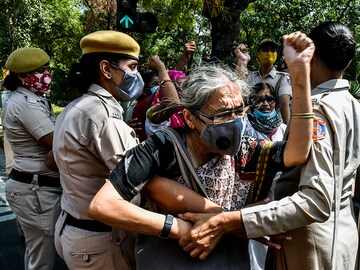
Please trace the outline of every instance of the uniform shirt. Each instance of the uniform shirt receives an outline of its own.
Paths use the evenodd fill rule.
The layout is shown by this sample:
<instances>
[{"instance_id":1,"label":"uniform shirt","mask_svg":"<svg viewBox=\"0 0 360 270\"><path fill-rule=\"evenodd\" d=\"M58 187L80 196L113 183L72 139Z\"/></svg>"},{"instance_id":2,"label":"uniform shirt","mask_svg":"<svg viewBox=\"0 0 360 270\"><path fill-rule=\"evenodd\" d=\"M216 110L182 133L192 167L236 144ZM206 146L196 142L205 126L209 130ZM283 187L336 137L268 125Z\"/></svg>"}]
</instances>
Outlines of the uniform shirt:
<instances>
[{"instance_id":1,"label":"uniform shirt","mask_svg":"<svg viewBox=\"0 0 360 270\"><path fill-rule=\"evenodd\" d=\"M170 136L160 130L138 146L128 151L116 167L110 177L110 180L116 189L123 198L130 201L136 195L137 195L145 184L156 175L164 176L171 179L175 179L181 175L172 140ZM243 136L240 149L233 161L236 172L235 182L239 181L250 182L254 188L250 188L251 194L257 194L257 187L262 187L260 194L266 195L271 184L272 179L278 170L284 169L283 158L283 151L285 146L285 142L272 142L260 140L251 137ZM220 184L215 181L207 185L207 188L211 189L210 185L216 188ZM177 129L185 142L183 128ZM255 183L255 176L262 175L262 179ZM259 167L258 160L264 160ZM231 184L227 187L231 190ZM245 198L249 194L243 194ZM216 175L216 170L213 171Z\"/></svg>"},{"instance_id":2,"label":"uniform shirt","mask_svg":"<svg viewBox=\"0 0 360 270\"><path fill-rule=\"evenodd\" d=\"M50 171L45 164L45 157L49 150L48 148L40 144L38 140L47 135L53 132L56 118L52 110L50 102L44 98L23 87L18 87L15 92L8 100L2 112L2 122L5 129L6 137L10 143L14 154L14 159L13 168L19 171L44 175L52 176L56 177L58 174Z\"/></svg>"},{"instance_id":3,"label":"uniform shirt","mask_svg":"<svg viewBox=\"0 0 360 270\"><path fill-rule=\"evenodd\" d=\"M89 219L87 213L89 204L94 196L104 183L110 172L123 156L126 150L132 148L137 144L136 135L133 129L128 126L122 119L123 110L121 106L111 94L99 85L93 84L86 94L69 104L59 116L56 123L54 135L54 156L59 169L61 182L63 189L63 193L61 203L64 210L77 219Z\"/></svg>"},{"instance_id":4,"label":"uniform shirt","mask_svg":"<svg viewBox=\"0 0 360 270\"><path fill-rule=\"evenodd\" d=\"M319 119L315 120L314 131L315 140L313 144L308 162L283 175L278 179L275 191L275 198L280 199L261 206L241 209L247 237L251 238L282 233L293 237L292 241L285 243L280 252L276 252L275 259L281 264L275 269L354 269L358 243L357 227L353 215L351 199L352 185L355 180L355 174L360 162L360 103L352 97L348 90L349 85L347 80L330 80L316 87L312 92L313 111Z\"/></svg>"},{"instance_id":5,"label":"uniform shirt","mask_svg":"<svg viewBox=\"0 0 360 270\"><path fill-rule=\"evenodd\" d=\"M279 86L278 92L277 94L279 97L286 94L290 96L292 96L292 91L290 78L288 74L289 73L276 71L277 70L273 67L271 71L267 74L265 76L261 76L260 71L261 70L250 72L247 79L249 86L253 86L258 83L267 83L269 84L277 91L276 87L279 80L282 76L284 76Z\"/></svg>"}]
</instances>

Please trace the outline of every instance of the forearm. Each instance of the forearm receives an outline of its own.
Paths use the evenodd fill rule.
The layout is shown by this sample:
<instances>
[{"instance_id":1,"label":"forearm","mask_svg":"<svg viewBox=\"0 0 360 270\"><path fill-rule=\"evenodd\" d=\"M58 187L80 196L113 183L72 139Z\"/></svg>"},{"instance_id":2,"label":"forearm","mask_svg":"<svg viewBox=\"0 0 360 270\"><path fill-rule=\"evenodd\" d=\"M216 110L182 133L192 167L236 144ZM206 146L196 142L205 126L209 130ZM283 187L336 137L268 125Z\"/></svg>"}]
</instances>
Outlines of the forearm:
<instances>
[{"instance_id":1,"label":"forearm","mask_svg":"<svg viewBox=\"0 0 360 270\"><path fill-rule=\"evenodd\" d=\"M165 219L165 215L160 214L148 211L130 203L130 202L123 200L109 181L100 189L100 190L93 199L89 207L88 213L90 217L100 221L112 227L121 229L126 231L130 231L144 234L155 235L160 235L161 232L164 226ZM175 218L169 236L177 239L181 237L181 229L180 227L184 221Z\"/></svg>"},{"instance_id":2,"label":"forearm","mask_svg":"<svg viewBox=\"0 0 360 270\"><path fill-rule=\"evenodd\" d=\"M312 118L305 119L291 118L289 125L289 135L284 153L284 162L287 167L294 166L306 162L311 147L313 123ZM292 101L293 99L292 108L292 114L312 113L311 95L310 72L310 64L303 64L302 66L298 65L296 69L291 74L293 94Z\"/></svg>"},{"instance_id":3,"label":"forearm","mask_svg":"<svg viewBox=\"0 0 360 270\"><path fill-rule=\"evenodd\" d=\"M221 212L221 207L207 199L183 185L176 182L176 181L165 178L164 177L156 176L146 185L141 193L152 199L155 204L166 211L175 215L179 213L190 212L198 213L215 212Z\"/></svg>"}]
</instances>

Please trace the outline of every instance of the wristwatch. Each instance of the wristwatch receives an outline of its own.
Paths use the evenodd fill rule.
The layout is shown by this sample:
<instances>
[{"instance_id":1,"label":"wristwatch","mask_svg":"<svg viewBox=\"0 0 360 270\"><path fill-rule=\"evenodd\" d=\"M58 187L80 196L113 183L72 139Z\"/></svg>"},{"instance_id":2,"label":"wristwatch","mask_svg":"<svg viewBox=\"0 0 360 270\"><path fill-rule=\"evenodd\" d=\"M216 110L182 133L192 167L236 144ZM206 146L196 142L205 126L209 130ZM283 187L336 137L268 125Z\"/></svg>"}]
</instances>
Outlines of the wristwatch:
<instances>
[{"instance_id":1,"label":"wristwatch","mask_svg":"<svg viewBox=\"0 0 360 270\"><path fill-rule=\"evenodd\" d=\"M161 233L159 237L163 239L168 239L169 234L172 226L174 217L172 215L168 214L167 213L166 218L164 224L164 226Z\"/></svg>"}]
</instances>

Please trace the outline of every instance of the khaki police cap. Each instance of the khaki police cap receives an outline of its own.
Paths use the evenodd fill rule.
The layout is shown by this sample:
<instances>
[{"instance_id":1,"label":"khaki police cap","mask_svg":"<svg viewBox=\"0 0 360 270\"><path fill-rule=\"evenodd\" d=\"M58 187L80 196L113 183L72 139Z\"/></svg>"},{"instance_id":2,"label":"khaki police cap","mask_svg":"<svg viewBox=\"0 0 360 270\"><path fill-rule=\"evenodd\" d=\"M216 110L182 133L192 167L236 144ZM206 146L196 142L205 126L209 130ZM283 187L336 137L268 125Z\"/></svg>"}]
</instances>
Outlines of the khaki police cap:
<instances>
[{"instance_id":1,"label":"khaki police cap","mask_svg":"<svg viewBox=\"0 0 360 270\"><path fill-rule=\"evenodd\" d=\"M30 72L36 70L40 68L44 65L49 62L50 58L48 54L43 50L39 48L27 47L29 48L20 48L12 52L9 56L5 64L6 68L15 73L25 73Z\"/></svg>"},{"instance_id":2,"label":"khaki police cap","mask_svg":"<svg viewBox=\"0 0 360 270\"><path fill-rule=\"evenodd\" d=\"M128 35L124 33L119 32L110 30L100 30L92 33L82 38L80 42L80 46L83 54L100 52L104 52L120 54L130 58L138 60L140 52L140 47L138 43L134 39Z\"/></svg>"}]
</instances>

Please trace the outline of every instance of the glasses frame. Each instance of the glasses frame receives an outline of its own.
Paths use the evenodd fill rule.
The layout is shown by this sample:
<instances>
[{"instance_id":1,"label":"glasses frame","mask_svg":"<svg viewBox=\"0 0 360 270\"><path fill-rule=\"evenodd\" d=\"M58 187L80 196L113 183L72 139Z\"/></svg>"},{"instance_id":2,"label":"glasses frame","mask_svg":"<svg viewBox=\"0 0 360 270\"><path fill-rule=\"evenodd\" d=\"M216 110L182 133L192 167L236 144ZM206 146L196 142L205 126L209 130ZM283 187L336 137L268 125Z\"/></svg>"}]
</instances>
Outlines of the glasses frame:
<instances>
[{"instance_id":1,"label":"glasses frame","mask_svg":"<svg viewBox=\"0 0 360 270\"><path fill-rule=\"evenodd\" d=\"M211 115L209 115L205 113L200 111L196 111L195 114L196 115L198 114L203 116L207 118L209 120L213 122L214 122L216 117L217 117L221 118L227 116L225 115L229 115L229 119L234 113L237 117L238 116L237 112L245 113L244 112L244 106L242 106L232 110L228 110L218 113ZM203 122L204 122L200 117L199 119ZM227 120L224 122L228 121L230 120Z\"/></svg>"},{"instance_id":2,"label":"glasses frame","mask_svg":"<svg viewBox=\"0 0 360 270\"><path fill-rule=\"evenodd\" d=\"M277 102L277 98L273 96L252 96L254 97L250 97L250 103L254 106L256 106L260 105L266 101L269 105L272 105ZM272 98L271 102L270 100L269 102L268 98ZM259 101L260 100L262 101Z\"/></svg>"}]
</instances>

